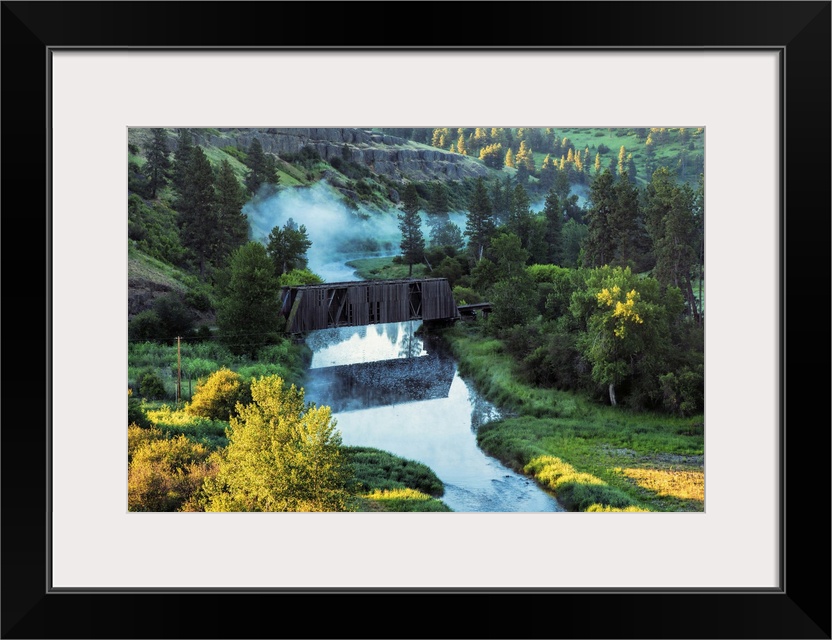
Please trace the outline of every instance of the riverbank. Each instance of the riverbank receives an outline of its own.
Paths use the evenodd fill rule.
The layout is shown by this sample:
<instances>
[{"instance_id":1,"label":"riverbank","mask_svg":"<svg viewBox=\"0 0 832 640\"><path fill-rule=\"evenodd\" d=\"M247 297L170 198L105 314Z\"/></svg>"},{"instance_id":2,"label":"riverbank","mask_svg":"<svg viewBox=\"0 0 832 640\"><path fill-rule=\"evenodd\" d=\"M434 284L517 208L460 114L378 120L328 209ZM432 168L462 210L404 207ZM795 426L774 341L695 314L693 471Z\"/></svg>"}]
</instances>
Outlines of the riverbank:
<instances>
[{"instance_id":1,"label":"riverbank","mask_svg":"<svg viewBox=\"0 0 832 640\"><path fill-rule=\"evenodd\" d=\"M522 381L511 358L505 353L501 341L485 335L478 324L459 323L440 332L459 364L460 373L470 379L484 397L515 416L481 426L477 435L479 447L511 468L532 478L555 495L567 509L575 511L704 511L704 429L702 415L684 419L662 414L637 413L618 407L602 406L573 393L535 387Z\"/></svg>"}]
</instances>

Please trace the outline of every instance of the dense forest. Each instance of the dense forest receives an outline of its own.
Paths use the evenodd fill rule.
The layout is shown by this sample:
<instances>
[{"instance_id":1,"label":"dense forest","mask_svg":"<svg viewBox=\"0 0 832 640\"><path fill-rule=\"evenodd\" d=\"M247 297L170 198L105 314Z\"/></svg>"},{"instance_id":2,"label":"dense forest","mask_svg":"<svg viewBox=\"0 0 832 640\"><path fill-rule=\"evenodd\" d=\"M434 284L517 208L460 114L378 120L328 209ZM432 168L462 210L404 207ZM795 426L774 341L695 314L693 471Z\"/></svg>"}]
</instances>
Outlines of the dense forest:
<instances>
[{"instance_id":1,"label":"dense forest","mask_svg":"<svg viewBox=\"0 0 832 640\"><path fill-rule=\"evenodd\" d=\"M134 510L258 511L443 510L441 483L426 466L376 450L343 446L328 409L305 402L303 384L310 351L285 331L280 308L280 287L328 280L316 265L348 261L364 278L439 277L449 280L457 304L491 302L489 317L441 330L461 365L489 398L513 412L513 418L483 427L478 435L482 448L536 479L571 508L583 510L703 510L704 319L704 131L699 128L449 128L376 129L130 129L128 153L129 332L128 407L129 509ZM611 458L602 464L587 448L591 444Z\"/></svg>"}]
</instances>

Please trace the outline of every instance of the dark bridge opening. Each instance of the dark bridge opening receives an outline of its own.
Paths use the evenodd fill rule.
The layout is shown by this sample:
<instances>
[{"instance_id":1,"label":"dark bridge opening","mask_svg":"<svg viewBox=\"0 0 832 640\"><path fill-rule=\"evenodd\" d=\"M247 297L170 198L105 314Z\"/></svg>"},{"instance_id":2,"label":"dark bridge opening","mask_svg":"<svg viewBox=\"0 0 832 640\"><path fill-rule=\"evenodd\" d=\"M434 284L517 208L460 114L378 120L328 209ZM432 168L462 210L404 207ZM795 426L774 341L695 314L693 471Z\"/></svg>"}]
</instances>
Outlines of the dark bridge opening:
<instances>
[{"instance_id":1,"label":"dark bridge opening","mask_svg":"<svg viewBox=\"0 0 832 640\"><path fill-rule=\"evenodd\" d=\"M287 321L286 328L287 333L303 333L309 331L337 327L399 322L419 319L425 321L449 321L459 319L459 313L446 278L426 278L422 279L408 279L331 283L316 285L283 287L281 312Z\"/></svg>"}]
</instances>

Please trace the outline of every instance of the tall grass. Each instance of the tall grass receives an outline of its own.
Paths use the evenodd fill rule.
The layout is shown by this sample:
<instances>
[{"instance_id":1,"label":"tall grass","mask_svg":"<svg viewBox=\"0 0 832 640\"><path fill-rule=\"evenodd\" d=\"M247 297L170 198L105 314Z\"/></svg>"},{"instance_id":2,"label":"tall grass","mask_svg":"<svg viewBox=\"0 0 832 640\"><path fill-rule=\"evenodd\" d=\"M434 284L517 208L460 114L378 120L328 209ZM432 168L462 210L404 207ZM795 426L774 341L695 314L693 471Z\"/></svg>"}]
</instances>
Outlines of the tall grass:
<instances>
[{"instance_id":1,"label":"tall grass","mask_svg":"<svg viewBox=\"0 0 832 640\"><path fill-rule=\"evenodd\" d=\"M228 442L226 435L226 430L229 426L227 422L188 414L183 410L177 410L167 405L163 405L159 408L146 410L147 417L156 429L167 438L183 435L194 442L200 443L211 449L218 449L227 446Z\"/></svg>"},{"instance_id":2,"label":"tall grass","mask_svg":"<svg viewBox=\"0 0 832 640\"><path fill-rule=\"evenodd\" d=\"M510 417L479 427L477 438L481 448L514 469L532 476L570 508L587 511L649 510L654 511L702 511L704 438L701 415L685 418L601 405L575 393L535 387L522 380L511 357L507 354L500 340L483 335L477 326L458 326L442 332L459 362L460 375L472 381L480 393L503 409Z\"/></svg>"},{"instance_id":3,"label":"tall grass","mask_svg":"<svg viewBox=\"0 0 832 640\"><path fill-rule=\"evenodd\" d=\"M410 512L448 512L453 511L442 502L416 490L408 488L402 489L377 489L361 497L359 509L363 511Z\"/></svg>"},{"instance_id":4,"label":"tall grass","mask_svg":"<svg viewBox=\"0 0 832 640\"><path fill-rule=\"evenodd\" d=\"M308 347L286 341L262 348L255 359L234 355L221 343L211 340L201 342L184 340L181 344L182 398L189 400L199 383L213 372L225 367L240 374L245 379L274 374L280 375L287 383L302 386L305 376L305 367L310 357ZM128 344L128 387L135 387L137 375L149 369L156 371L162 379L169 399L174 399L180 357L177 353L177 346L146 342Z\"/></svg>"}]
</instances>

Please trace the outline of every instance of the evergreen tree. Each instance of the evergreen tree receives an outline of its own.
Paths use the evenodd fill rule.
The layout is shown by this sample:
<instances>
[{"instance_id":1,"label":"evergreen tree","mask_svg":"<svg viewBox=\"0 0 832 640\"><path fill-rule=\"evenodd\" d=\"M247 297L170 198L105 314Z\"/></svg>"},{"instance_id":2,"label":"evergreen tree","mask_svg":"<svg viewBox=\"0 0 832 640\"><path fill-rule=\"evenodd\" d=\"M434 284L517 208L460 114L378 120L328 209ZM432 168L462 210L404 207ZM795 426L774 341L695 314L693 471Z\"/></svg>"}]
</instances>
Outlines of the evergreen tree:
<instances>
[{"instance_id":1,"label":"evergreen tree","mask_svg":"<svg viewBox=\"0 0 832 640\"><path fill-rule=\"evenodd\" d=\"M448 201L447 192L442 183L437 181L431 186L430 197L427 207L428 217L428 224L431 230L430 235L432 246L441 246L447 243L446 228L450 223L450 219L448 213Z\"/></svg>"},{"instance_id":2,"label":"evergreen tree","mask_svg":"<svg viewBox=\"0 0 832 640\"><path fill-rule=\"evenodd\" d=\"M619 176L622 176L626 170L626 152L625 147L626 146L622 145L619 150L617 170Z\"/></svg>"},{"instance_id":3,"label":"evergreen tree","mask_svg":"<svg viewBox=\"0 0 832 640\"><path fill-rule=\"evenodd\" d=\"M458 139L457 144L457 152L462 155L467 155L467 151L464 138L464 135L461 134Z\"/></svg>"},{"instance_id":4,"label":"evergreen tree","mask_svg":"<svg viewBox=\"0 0 832 640\"><path fill-rule=\"evenodd\" d=\"M565 200L570 194L571 188L567 171L562 166L556 173L553 188L561 200Z\"/></svg>"},{"instance_id":5,"label":"evergreen tree","mask_svg":"<svg viewBox=\"0 0 832 640\"><path fill-rule=\"evenodd\" d=\"M626 170L629 180L632 185L636 185L637 181L637 168L632 154L631 153L627 155Z\"/></svg>"},{"instance_id":6,"label":"evergreen tree","mask_svg":"<svg viewBox=\"0 0 832 640\"><path fill-rule=\"evenodd\" d=\"M246 180L246 185L252 195L256 195L263 184L278 184L278 178L273 159L268 158L263 151L262 146L258 138L254 138L251 143L248 151L247 164L249 171Z\"/></svg>"},{"instance_id":7,"label":"evergreen tree","mask_svg":"<svg viewBox=\"0 0 832 640\"><path fill-rule=\"evenodd\" d=\"M246 199L244 190L234 174L230 164L227 160L223 160L220 166L216 181L216 196L217 220L220 232L214 258L214 262L218 265L222 264L230 253L245 243L248 239L248 223L247 216L241 211Z\"/></svg>"},{"instance_id":8,"label":"evergreen tree","mask_svg":"<svg viewBox=\"0 0 832 640\"><path fill-rule=\"evenodd\" d=\"M421 229L421 219L419 213L419 205L418 194L414 183L410 182L405 188L403 195L403 212L398 215L399 221L399 228L402 234L402 239L400 245L405 263L409 265L409 277L412 277L412 268L413 264L420 262L424 259L425 242Z\"/></svg>"},{"instance_id":9,"label":"evergreen tree","mask_svg":"<svg viewBox=\"0 0 832 640\"><path fill-rule=\"evenodd\" d=\"M481 177L476 180L474 191L472 195L467 218L465 234L468 238L468 247L474 260L478 262L482 259L483 253L490 240L494 227L492 207L483 179Z\"/></svg>"},{"instance_id":10,"label":"evergreen tree","mask_svg":"<svg viewBox=\"0 0 832 640\"><path fill-rule=\"evenodd\" d=\"M447 191L443 184L438 181L432 184L431 192L427 210L430 215L436 215L447 214L449 210L448 196Z\"/></svg>"},{"instance_id":11,"label":"evergreen tree","mask_svg":"<svg viewBox=\"0 0 832 640\"><path fill-rule=\"evenodd\" d=\"M533 215L530 210L530 200L525 188L521 184L517 184L512 193L510 212L507 227L513 233L520 239L521 246L527 251L531 249L533 230Z\"/></svg>"},{"instance_id":12,"label":"evergreen tree","mask_svg":"<svg viewBox=\"0 0 832 640\"><path fill-rule=\"evenodd\" d=\"M609 264L614 259L616 244L616 240L612 231L610 217L616 205L616 197L612 173L606 170L594 180L590 188L590 195L591 207L587 213L588 223L587 235L584 247L584 266L591 267L597 267Z\"/></svg>"},{"instance_id":13,"label":"evergreen tree","mask_svg":"<svg viewBox=\"0 0 832 640\"><path fill-rule=\"evenodd\" d=\"M529 176L530 175L526 163L522 162L517 162L517 170L515 176L515 183L520 185L524 185L528 184Z\"/></svg>"},{"instance_id":14,"label":"evergreen tree","mask_svg":"<svg viewBox=\"0 0 832 640\"><path fill-rule=\"evenodd\" d=\"M205 278L206 264L216 257L216 248L220 241L221 230L218 222L213 169L201 147L194 146L186 163L185 181L176 204L179 215L180 235L183 245L190 250L198 262L200 277Z\"/></svg>"},{"instance_id":15,"label":"evergreen tree","mask_svg":"<svg viewBox=\"0 0 832 640\"><path fill-rule=\"evenodd\" d=\"M694 297L691 283L692 273L698 263L699 230L694 212L695 198L694 191L687 185L677 186L667 168L660 168L653 175L651 182L647 187L645 213L647 229L653 242L653 250L656 260L656 265L653 272L656 279L664 286L672 285L681 289L685 295L689 311L698 322L698 306Z\"/></svg>"},{"instance_id":16,"label":"evergreen tree","mask_svg":"<svg viewBox=\"0 0 832 640\"><path fill-rule=\"evenodd\" d=\"M656 168L655 163L656 165L655 155L656 153L654 140L651 132L648 136L645 142L645 153L646 157L644 163L644 165L648 175L652 175Z\"/></svg>"},{"instance_id":17,"label":"evergreen tree","mask_svg":"<svg viewBox=\"0 0 832 640\"><path fill-rule=\"evenodd\" d=\"M694 308L699 312L694 315L699 323L702 324L702 288L704 280L704 174L700 173L696 190L694 194L693 209L693 213L695 232L695 251L697 258L696 267L696 274L698 281L698 307Z\"/></svg>"},{"instance_id":18,"label":"evergreen tree","mask_svg":"<svg viewBox=\"0 0 832 640\"><path fill-rule=\"evenodd\" d=\"M475 129L472 140L472 153L482 149L487 145L489 140L488 133L486 129L481 127Z\"/></svg>"},{"instance_id":19,"label":"evergreen tree","mask_svg":"<svg viewBox=\"0 0 832 640\"><path fill-rule=\"evenodd\" d=\"M514 168L515 164L514 155L511 148L509 147L506 153L504 165L507 167Z\"/></svg>"},{"instance_id":20,"label":"evergreen tree","mask_svg":"<svg viewBox=\"0 0 832 640\"><path fill-rule=\"evenodd\" d=\"M495 180L492 190L491 198L493 215L495 224L500 224L505 223L508 219L510 207L512 187L511 177L507 176L504 181Z\"/></svg>"},{"instance_id":21,"label":"evergreen tree","mask_svg":"<svg viewBox=\"0 0 832 640\"><path fill-rule=\"evenodd\" d=\"M615 256L610 262L615 265L630 266L639 271L647 268L645 260L649 251L649 240L646 235L639 206L637 189L631 185L626 169L620 176L613 188L615 201L608 217L610 233L615 242Z\"/></svg>"},{"instance_id":22,"label":"evergreen tree","mask_svg":"<svg viewBox=\"0 0 832 640\"><path fill-rule=\"evenodd\" d=\"M547 193L543 213L545 221L545 233L544 237L547 254L546 259L546 263L559 265L562 264L562 237L563 215L559 199L553 188Z\"/></svg>"},{"instance_id":23,"label":"evergreen tree","mask_svg":"<svg viewBox=\"0 0 832 640\"><path fill-rule=\"evenodd\" d=\"M534 161L531 148L527 144L526 140L522 140L520 144L519 148L515 156L515 165L519 168L522 164L527 169L529 173L533 173L535 169Z\"/></svg>"},{"instance_id":24,"label":"evergreen tree","mask_svg":"<svg viewBox=\"0 0 832 640\"><path fill-rule=\"evenodd\" d=\"M178 131L178 145L174 155L172 174L172 183L174 188L179 194L183 193L188 174L192 151L194 147L192 137L189 129L185 128Z\"/></svg>"},{"instance_id":25,"label":"evergreen tree","mask_svg":"<svg viewBox=\"0 0 832 640\"><path fill-rule=\"evenodd\" d=\"M502 150L502 145L498 143L494 144L488 144L482 147L480 151L479 157L487 167L499 170L504 166Z\"/></svg>"},{"instance_id":26,"label":"evergreen tree","mask_svg":"<svg viewBox=\"0 0 832 640\"><path fill-rule=\"evenodd\" d=\"M167 172L171 165L168 156L168 152L166 140L166 134L164 129L153 128L152 130L152 138L149 146L147 150L147 162L145 166L145 172L148 177L148 186L150 190L150 196L153 200L156 197L158 189L164 187L167 182Z\"/></svg>"},{"instance_id":27,"label":"evergreen tree","mask_svg":"<svg viewBox=\"0 0 832 640\"><path fill-rule=\"evenodd\" d=\"M493 258L494 266L487 294L495 306L489 321L499 334L518 325L526 325L535 312L536 285L525 267L530 255L521 245L520 239L514 233L500 233L491 239L488 253Z\"/></svg>"},{"instance_id":28,"label":"evergreen tree","mask_svg":"<svg viewBox=\"0 0 832 640\"><path fill-rule=\"evenodd\" d=\"M217 309L217 321L221 339L234 354L255 357L261 347L278 341L283 322L280 312L279 285L273 263L262 244L251 241L233 251L228 265L226 279L220 288Z\"/></svg>"},{"instance_id":29,"label":"evergreen tree","mask_svg":"<svg viewBox=\"0 0 832 640\"><path fill-rule=\"evenodd\" d=\"M291 218L284 224L282 229L277 225L270 231L267 251L273 262L278 275L285 274L296 269L305 269L307 265L306 254L312 244L308 237L307 228L303 225L298 226Z\"/></svg>"},{"instance_id":30,"label":"evergreen tree","mask_svg":"<svg viewBox=\"0 0 832 640\"><path fill-rule=\"evenodd\" d=\"M551 189L554 185L556 176L557 169L555 167L550 155L548 153L544 158L540 169L539 182L541 188L547 191Z\"/></svg>"}]
</instances>

